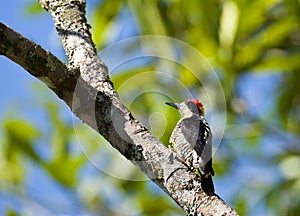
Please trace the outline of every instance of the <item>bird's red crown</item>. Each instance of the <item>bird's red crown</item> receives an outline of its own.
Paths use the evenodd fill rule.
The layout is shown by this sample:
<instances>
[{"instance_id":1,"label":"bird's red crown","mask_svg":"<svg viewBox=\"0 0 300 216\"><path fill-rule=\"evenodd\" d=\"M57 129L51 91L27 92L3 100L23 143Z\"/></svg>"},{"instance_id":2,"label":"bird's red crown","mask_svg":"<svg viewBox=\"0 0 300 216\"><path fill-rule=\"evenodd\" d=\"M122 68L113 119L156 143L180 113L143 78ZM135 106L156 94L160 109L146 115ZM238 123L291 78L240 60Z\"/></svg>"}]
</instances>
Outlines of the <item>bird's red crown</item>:
<instances>
[{"instance_id":1,"label":"bird's red crown","mask_svg":"<svg viewBox=\"0 0 300 216\"><path fill-rule=\"evenodd\" d=\"M186 99L185 102L191 102L195 104L196 106L197 104L197 106L201 111L201 113L200 113L203 117L205 113L203 104L198 100L196 99Z\"/></svg>"},{"instance_id":2,"label":"bird's red crown","mask_svg":"<svg viewBox=\"0 0 300 216\"><path fill-rule=\"evenodd\" d=\"M185 102L191 102L198 106L200 108L204 107L203 106L203 105L199 100L195 99L186 99Z\"/></svg>"}]
</instances>

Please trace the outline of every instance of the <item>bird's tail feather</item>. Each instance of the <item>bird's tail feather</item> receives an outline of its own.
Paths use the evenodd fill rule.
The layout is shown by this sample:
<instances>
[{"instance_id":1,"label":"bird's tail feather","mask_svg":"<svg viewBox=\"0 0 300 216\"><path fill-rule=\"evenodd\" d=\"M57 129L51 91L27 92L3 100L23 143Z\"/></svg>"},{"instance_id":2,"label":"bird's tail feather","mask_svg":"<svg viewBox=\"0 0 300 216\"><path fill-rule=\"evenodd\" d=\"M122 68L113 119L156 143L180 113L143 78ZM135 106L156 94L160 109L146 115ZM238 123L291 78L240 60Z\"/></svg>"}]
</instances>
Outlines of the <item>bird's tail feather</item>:
<instances>
[{"instance_id":1,"label":"bird's tail feather","mask_svg":"<svg viewBox=\"0 0 300 216\"><path fill-rule=\"evenodd\" d=\"M214 194L215 189L214 188L214 184L212 178L212 176L211 175L205 176L201 174L200 173L201 181L201 186L204 192L208 194Z\"/></svg>"}]
</instances>

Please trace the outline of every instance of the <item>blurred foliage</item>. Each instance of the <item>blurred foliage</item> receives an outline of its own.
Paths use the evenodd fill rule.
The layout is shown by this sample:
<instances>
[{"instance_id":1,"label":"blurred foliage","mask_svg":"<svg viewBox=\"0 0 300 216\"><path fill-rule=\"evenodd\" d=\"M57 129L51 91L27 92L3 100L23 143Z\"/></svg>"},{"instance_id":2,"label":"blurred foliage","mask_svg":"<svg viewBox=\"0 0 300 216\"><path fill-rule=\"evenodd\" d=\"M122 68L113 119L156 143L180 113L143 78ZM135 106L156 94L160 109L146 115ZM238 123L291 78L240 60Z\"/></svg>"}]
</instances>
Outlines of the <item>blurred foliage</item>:
<instances>
[{"instance_id":1,"label":"blurred foliage","mask_svg":"<svg viewBox=\"0 0 300 216\"><path fill-rule=\"evenodd\" d=\"M298 0L195 0L187 1L177 0L123 1L95 1L89 12L93 38L99 50L115 41L132 36L151 35L168 36L182 41L196 49L204 58L199 60L194 54L166 41L162 43L139 41L131 46L119 47L110 53L111 58L119 53L129 57L111 69L111 77L122 100L135 116L147 126L166 146L171 132L179 117L178 113L163 104L167 101L180 101L187 97L194 97L204 101L207 109L209 123L213 117L217 120L213 127L215 144L219 135L223 138L214 157L216 190L227 195L226 200L234 206L241 215L300 215L300 148L299 143L300 123L300 4ZM59 114L60 109L53 101L42 105L48 114L48 128L52 128L46 134L36 126L20 119L7 119L3 121L0 156L0 190L8 185L23 186L28 163L38 164L53 180L69 190L75 192L84 208L106 215L124 215L124 212L130 212L134 215L171 215L182 214L182 211L149 181L130 181L141 177L141 173L129 167L122 180L107 171L117 169L118 165L113 165L119 156L113 157L116 153L112 150L106 151L109 145L94 132L79 124L73 125L62 120ZM160 58L154 55L150 56L138 55L142 60L130 57L139 52L140 45L147 50L156 49L156 54L163 53L174 58ZM83 175L92 160L102 172ZM49 148L50 156L44 158L37 149L41 142ZM226 113L227 121L223 137L222 125L218 125L218 119ZM78 142L85 146L80 148L85 154L76 152L71 146ZM223 89L226 105L222 102L223 92L219 92L217 87L220 80ZM32 12L40 11L40 7L35 4L27 9ZM213 75L205 59L212 65L217 74L217 80ZM6 215L19 215L12 210L8 210ZM100 166L96 158L108 161ZM47 136L46 144L40 137Z\"/></svg>"},{"instance_id":2,"label":"blurred foliage","mask_svg":"<svg viewBox=\"0 0 300 216\"><path fill-rule=\"evenodd\" d=\"M44 10L39 2L34 2L36 3L33 3L29 5L28 6L26 9L29 15L30 14L38 14L42 12L44 12Z\"/></svg>"}]
</instances>

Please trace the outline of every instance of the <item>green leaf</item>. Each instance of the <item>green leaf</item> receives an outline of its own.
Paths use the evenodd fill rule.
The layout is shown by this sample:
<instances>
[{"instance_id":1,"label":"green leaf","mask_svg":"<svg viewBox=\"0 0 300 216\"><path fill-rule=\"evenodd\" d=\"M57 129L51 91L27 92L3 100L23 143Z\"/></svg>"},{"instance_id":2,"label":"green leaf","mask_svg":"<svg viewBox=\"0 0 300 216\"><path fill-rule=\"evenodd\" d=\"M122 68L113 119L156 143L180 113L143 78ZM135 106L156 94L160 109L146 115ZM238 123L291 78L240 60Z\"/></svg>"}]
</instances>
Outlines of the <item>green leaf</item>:
<instances>
[{"instance_id":1,"label":"green leaf","mask_svg":"<svg viewBox=\"0 0 300 216\"><path fill-rule=\"evenodd\" d=\"M72 187L76 184L77 174L79 168L86 160L85 156L81 154L77 155L72 153L70 146L74 137L74 126L69 124L62 120L61 116L59 114L59 108L57 104L52 102L47 102L42 105L48 110L49 118L51 125L52 130L49 133L49 137L51 149L53 153L52 158L48 161L43 163L43 165L51 176L56 180L63 185L67 187Z\"/></svg>"},{"instance_id":2,"label":"green leaf","mask_svg":"<svg viewBox=\"0 0 300 216\"><path fill-rule=\"evenodd\" d=\"M1 168L0 177L0 183L4 182L9 184L18 185L22 183L24 176L25 172L23 164L18 160L18 156L19 156L17 152L12 150L10 148L8 153L8 149L0 149L4 152L1 153L4 154L5 158L0 157Z\"/></svg>"},{"instance_id":3,"label":"green leaf","mask_svg":"<svg viewBox=\"0 0 300 216\"><path fill-rule=\"evenodd\" d=\"M12 209L7 209L6 212L6 216L19 216L21 215L14 210Z\"/></svg>"},{"instance_id":4,"label":"green leaf","mask_svg":"<svg viewBox=\"0 0 300 216\"><path fill-rule=\"evenodd\" d=\"M271 71L269 70L278 71L276 70L285 71L290 71L300 68L300 60L299 62L300 57L300 53L291 54L289 55L280 54L273 56L270 52L270 56L265 57L260 64L255 65L251 70L256 70L261 71L266 70Z\"/></svg>"},{"instance_id":5,"label":"green leaf","mask_svg":"<svg viewBox=\"0 0 300 216\"><path fill-rule=\"evenodd\" d=\"M287 178L292 179L296 178L300 179L300 158L299 156L291 155L284 158L279 165L280 170L284 177L285 176Z\"/></svg>"},{"instance_id":6,"label":"green leaf","mask_svg":"<svg viewBox=\"0 0 300 216\"><path fill-rule=\"evenodd\" d=\"M235 210L240 214L238 215L247 215L247 208L248 200L245 199L245 197L242 197L240 196L236 198L237 201L235 202L237 202L235 206Z\"/></svg>"},{"instance_id":7,"label":"green leaf","mask_svg":"<svg viewBox=\"0 0 300 216\"><path fill-rule=\"evenodd\" d=\"M40 161L40 159L38 155L32 146L35 140L40 134L40 132L33 126L23 121L19 120L11 120L4 122L4 127L10 147L13 149L17 149L21 150L22 153L24 153L36 161Z\"/></svg>"},{"instance_id":8,"label":"green leaf","mask_svg":"<svg viewBox=\"0 0 300 216\"><path fill-rule=\"evenodd\" d=\"M158 9L158 1L155 0L151 1L127 1L129 5L129 6L138 18L138 22L140 23L140 27L144 34L146 34L167 35L165 26L162 18L160 13ZM147 8L147 10L144 9Z\"/></svg>"},{"instance_id":9,"label":"green leaf","mask_svg":"<svg viewBox=\"0 0 300 216\"><path fill-rule=\"evenodd\" d=\"M143 212L144 215L154 216L158 215L156 216L173 215L169 213L171 212L169 211L173 210L173 212L177 210L177 213L182 213L182 210L179 211L179 209L172 205L171 204L164 196L150 196L146 194L144 196L143 194L139 200L140 207Z\"/></svg>"},{"instance_id":10,"label":"green leaf","mask_svg":"<svg viewBox=\"0 0 300 216\"><path fill-rule=\"evenodd\" d=\"M26 11L30 14L39 14L43 12L44 12L44 10L39 2L34 2L27 6Z\"/></svg>"},{"instance_id":11,"label":"green leaf","mask_svg":"<svg viewBox=\"0 0 300 216\"><path fill-rule=\"evenodd\" d=\"M155 67L151 66L144 66L146 67L141 67L134 69L123 71L111 77L114 84L115 89L117 90L121 87L122 87L122 91L120 93L129 91L131 89L136 89L138 84L142 86L146 83L153 83L154 80L156 80L155 72ZM135 83L135 85L132 85L132 82L136 80L133 79L139 79L138 83ZM145 74L149 72L152 71L154 75L152 76Z\"/></svg>"},{"instance_id":12,"label":"green leaf","mask_svg":"<svg viewBox=\"0 0 300 216\"><path fill-rule=\"evenodd\" d=\"M257 31L260 27L264 25L264 24L268 18L269 14L268 13L271 9L276 7L279 3L279 0L272 0L264 1L260 0L242 1L237 1L239 0L235 1L239 6L240 12L240 17L238 29L239 35L239 37L247 37Z\"/></svg>"},{"instance_id":13,"label":"green leaf","mask_svg":"<svg viewBox=\"0 0 300 216\"><path fill-rule=\"evenodd\" d=\"M121 7L122 9L123 1L119 0L115 0L113 3L109 1L101 1L101 3L97 8L92 18L93 27L93 31L92 36L93 36L93 40L98 47L102 47L105 41L105 33L107 33L110 26L119 14Z\"/></svg>"},{"instance_id":14,"label":"green leaf","mask_svg":"<svg viewBox=\"0 0 300 216\"><path fill-rule=\"evenodd\" d=\"M234 60L238 67L239 68L243 68L244 70L250 66L254 67L256 63L260 63L263 54L270 48L277 47L281 45L289 36L293 31L299 28L299 20L295 17L288 17L279 20L265 27L258 33L254 36L245 41L241 41L237 43L238 49Z\"/></svg>"},{"instance_id":15,"label":"green leaf","mask_svg":"<svg viewBox=\"0 0 300 216\"><path fill-rule=\"evenodd\" d=\"M81 155L82 156L74 156L70 155L66 158L62 158L56 159L50 162L45 164L46 169L52 177L58 181L58 182L67 187L73 187L76 185L77 181L77 174L79 170L79 168L86 160L85 156Z\"/></svg>"}]
</instances>

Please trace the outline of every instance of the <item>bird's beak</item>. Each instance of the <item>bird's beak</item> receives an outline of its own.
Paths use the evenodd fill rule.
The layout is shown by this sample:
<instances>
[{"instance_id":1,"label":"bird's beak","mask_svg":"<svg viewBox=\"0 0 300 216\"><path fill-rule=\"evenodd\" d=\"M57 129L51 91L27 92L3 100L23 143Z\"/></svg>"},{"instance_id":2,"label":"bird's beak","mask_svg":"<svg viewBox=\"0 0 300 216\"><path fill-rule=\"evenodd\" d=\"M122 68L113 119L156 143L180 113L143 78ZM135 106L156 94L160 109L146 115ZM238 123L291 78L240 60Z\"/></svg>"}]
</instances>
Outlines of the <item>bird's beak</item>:
<instances>
[{"instance_id":1,"label":"bird's beak","mask_svg":"<svg viewBox=\"0 0 300 216\"><path fill-rule=\"evenodd\" d=\"M177 109L179 109L179 104L170 102L166 102L166 104L173 107Z\"/></svg>"}]
</instances>

